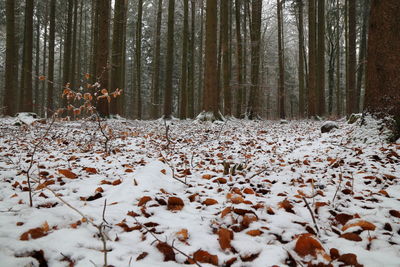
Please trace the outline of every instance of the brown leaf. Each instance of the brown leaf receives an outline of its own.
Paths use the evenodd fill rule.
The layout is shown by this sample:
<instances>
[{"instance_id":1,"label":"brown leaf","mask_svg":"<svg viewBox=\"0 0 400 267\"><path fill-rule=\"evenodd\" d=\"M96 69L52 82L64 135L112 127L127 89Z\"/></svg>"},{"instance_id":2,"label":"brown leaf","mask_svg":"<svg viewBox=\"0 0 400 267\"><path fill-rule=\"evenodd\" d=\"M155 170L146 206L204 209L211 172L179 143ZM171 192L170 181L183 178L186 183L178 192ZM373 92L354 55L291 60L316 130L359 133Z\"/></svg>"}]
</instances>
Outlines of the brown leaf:
<instances>
[{"instance_id":1,"label":"brown leaf","mask_svg":"<svg viewBox=\"0 0 400 267\"><path fill-rule=\"evenodd\" d=\"M347 225L343 226L342 231L346 231L348 229L352 227L360 227L364 230L369 230L374 231L376 228L377 227L373 224L367 221L363 220L360 220L354 223L346 224Z\"/></svg>"},{"instance_id":2,"label":"brown leaf","mask_svg":"<svg viewBox=\"0 0 400 267\"><path fill-rule=\"evenodd\" d=\"M217 255L213 255L207 252L208 251L201 250L199 250L194 253L193 258L196 261L203 263L208 263L212 264L216 266L218 266L218 257Z\"/></svg>"},{"instance_id":3,"label":"brown leaf","mask_svg":"<svg viewBox=\"0 0 400 267\"><path fill-rule=\"evenodd\" d=\"M391 210L390 209L389 214L395 217L400 218L400 211L395 210Z\"/></svg>"},{"instance_id":4,"label":"brown leaf","mask_svg":"<svg viewBox=\"0 0 400 267\"><path fill-rule=\"evenodd\" d=\"M166 175L166 170L164 169L163 168L160 172L165 175Z\"/></svg>"},{"instance_id":5,"label":"brown leaf","mask_svg":"<svg viewBox=\"0 0 400 267\"><path fill-rule=\"evenodd\" d=\"M208 174L204 174L203 176L202 174L202 179L210 180L213 176L214 178L214 175Z\"/></svg>"},{"instance_id":6,"label":"brown leaf","mask_svg":"<svg viewBox=\"0 0 400 267\"><path fill-rule=\"evenodd\" d=\"M218 201L214 199L210 198L208 198L201 204L209 206L212 205L218 204Z\"/></svg>"},{"instance_id":7,"label":"brown leaf","mask_svg":"<svg viewBox=\"0 0 400 267\"><path fill-rule=\"evenodd\" d=\"M221 213L221 218L223 218L233 210L229 207L226 207Z\"/></svg>"},{"instance_id":8,"label":"brown leaf","mask_svg":"<svg viewBox=\"0 0 400 267\"><path fill-rule=\"evenodd\" d=\"M67 178L72 179L76 179L78 176L74 173L71 171L67 169L59 169L58 172Z\"/></svg>"},{"instance_id":9,"label":"brown leaf","mask_svg":"<svg viewBox=\"0 0 400 267\"><path fill-rule=\"evenodd\" d=\"M148 254L147 252L144 252L140 254L136 259L136 261L139 261L145 258Z\"/></svg>"},{"instance_id":10,"label":"brown leaf","mask_svg":"<svg viewBox=\"0 0 400 267\"><path fill-rule=\"evenodd\" d=\"M47 234L42 227L39 227L31 229L24 233L20 236L20 240L21 240L25 241L30 239L30 236L33 239L41 238L42 237L47 235Z\"/></svg>"},{"instance_id":11,"label":"brown leaf","mask_svg":"<svg viewBox=\"0 0 400 267\"><path fill-rule=\"evenodd\" d=\"M334 248L331 248L330 251L330 255L333 260L338 258L340 255L340 254L338 250L339 249Z\"/></svg>"},{"instance_id":12,"label":"brown leaf","mask_svg":"<svg viewBox=\"0 0 400 267\"><path fill-rule=\"evenodd\" d=\"M318 251L324 251L324 249L320 243L319 242L319 241L314 238L313 235L306 233L308 234L303 234L297 239L295 247L295 251L299 256L304 257L308 255L312 255L312 256L316 257Z\"/></svg>"},{"instance_id":13,"label":"brown leaf","mask_svg":"<svg viewBox=\"0 0 400 267\"><path fill-rule=\"evenodd\" d=\"M97 168L86 167L84 170L89 173L92 174L97 174L98 173L96 169Z\"/></svg>"},{"instance_id":14,"label":"brown leaf","mask_svg":"<svg viewBox=\"0 0 400 267\"><path fill-rule=\"evenodd\" d=\"M172 247L168 244L164 242L158 242L157 246L156 246L159 251L164 255L164 261L175 261L175 254Z\"/></svg>"},{"instance_id":15,"label":"brown leaf","mask_svg":"<svg viewBox=\"0 0 400 267\"><path fill-rule=\"evenodd\" d=\"M348 240L358 242L362 241L362 238L358 235L354 233L347 233L343 234L339 237L344 238Z\"/></svg>"},{"instance_id":16,"label":"brown leaf","mask_svg":"<svg viewBox=\"0 0 400 267\"><path fill-rule=\"evenodd\" d=\"M218 178L212 181L215 183L224 184L228 183L226 182L228 181L224 178Z\"/></svg>"},{"instance_id":17,"label":"brown leaf","mask_svg":"<svg viewBox=\"0 0 400 267\"><path fill-rule=\"evenodd\" d=\"M119 179L112 182L113 187L114 186L118 185L122 183L121 179Z\"/></svg>"},{"instance_id":18,"label":"brown leaf","mask_svg":"<svg viewBox=\"0 0 400 267\"><path fill-rule=\"evenodd\" d=\"M294 213L293 209L292 211L293 205L286 199L278 203L279 207L285 209L286 212Z\"/></svg>"},{"instance_id":19,"label":"brown leaf","mask_svg":"<svg viewBox=\"0 0 400 267\"><path fill-rule=\"evenodd\" d=\"M243 191L244 194L255 194L254 190L250 188L245 188Z\"/></svg>"},{"instance_id":20,"label":"brown leaf","mask_svg":"<svg viewBox=\"0 0 400 267\"><path fill-rule=\"evenodd\" d=\"M219 239L218 239L220 246L222 250L230 249L232 248L230 243L233 238L233 233L231 230L224 228L220 228L218 231L218 233Z\"/></svg>"},{"instance_id":21,"label":"brown leaf","mask_svg":"<svg viewBox=\"0 0 400 267\"><path fill-rule=\"evenodd\" d=\"M38 185L35 190L39 190L45 188L50 185L55 184L55 181L53 180L48 180L43 183Z\"/></svg>"},{"instance_id":22,"label":"brown leaf","mask_svg":"<svg viewBox=\"0 0 400 267\"><path fill-rule=\"evenodd\" d=\"M344 225L350 220L354 218L354 216L352 215L347 214L343 213L342 213L335 215L335 219L341 224Z\"/></svg>"},{"instance_id":23,"label":"brown leaf","mask_svg":"<svg viewBox=\"0 0 400 267\"><path fill-rule=\"evenodd\" d=\"M177 211L182 210L184 206L184 203L182 199L177 197L169 197L168 200L167 208L168 210Z\"/></svg>"},{"instance_id":24,"label":"brown leaf","mask_svg":"<svg viewBox=\"0 0 400 267\"><path fill-rule=\"evenodd\" d=\"M139 201L138 206L142 206L146 204L146 203L151 200L153 199L149 196L143 196Z\"/></svg>"},{"instance_id":25,"label":"brown leaf","mask_svg":"<svg viewBox=\"0 0 400 267\"><path fill-rule=\"evenodd\" d=\"M355 266L358 264L357 257L355 254L351 253L346 253L348 254L344 254L339 257L338 260L348 265Z\"/></svg>"}]
</instances>

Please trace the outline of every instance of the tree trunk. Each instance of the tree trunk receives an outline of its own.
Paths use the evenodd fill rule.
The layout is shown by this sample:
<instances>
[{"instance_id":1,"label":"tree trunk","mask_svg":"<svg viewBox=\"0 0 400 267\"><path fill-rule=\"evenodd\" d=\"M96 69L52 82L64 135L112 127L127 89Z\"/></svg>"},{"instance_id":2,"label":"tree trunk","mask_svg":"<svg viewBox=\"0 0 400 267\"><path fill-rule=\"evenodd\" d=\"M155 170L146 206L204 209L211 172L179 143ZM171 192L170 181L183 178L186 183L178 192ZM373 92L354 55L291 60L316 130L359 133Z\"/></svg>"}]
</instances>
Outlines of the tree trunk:
<instances>
[{"instance_id":1,"label":"tree trunk","mask_svg":"<svg viewBox=\"0 0 400 267\"><path fill-rule=\"evenodd\" d=\"M367 61L366 82L366 92L365 105L367 111L384 115L388 114L393 116L397 123L398 131L400 127L400 70L399 66L400 58L400 39L398 34L400 31L400 1L386 1L372 0L370 21L369 24Z\"/></svg>"},{"instance_id":2,"label":"tree trunk","mask_svg":"<svg viewBox=\"0 0 400 267\"><path fill-rule=\"evenodd\" d=\"M356 102L357 112L358 112L362 110L361 105L361 88L362 86L365 69L367 37L367 27L369 12L370 1L366 0L363 4L364 5L363 10L363 18L360 43L359 54L358 64L359 66L357 70L356 96L357 104Z\"/></svg>"},{"instance_id":3,"label":"tree trunk","mask_svg":"<svg viewBox=\"0 0 400 267\"><path fill-rule=\"evenodd\" d=\"M103 89L108 89L108 66L109 44L109 32L110 0L97 0L97 13L98 19L97 38L97 51L95 52L96 58L94 59L96 68L96 79L100 86L99 88L98 88L100 92ZM101 117L109 117L109 106L107 98L101 98L97 100L97 105L96 107L98 112ZM102 95L99 91L98 95Z\"/></svg>"},{"instance_id":4,"label":"tree trunk","mask_svg":"<svg viewBox=\"0 0 400 267\"><path fill-rule=\"evenodd\" d=\"M125 61L124 60L124 52L125 44L124 40L125 26L125 11L127 8L127 0L121 0L115 2L114 12L113 27L112 51L111 58L111 68L110 91L112 92L118 89L123 89L124 85L123 82ZM110 108L110 114L116 115L114 114L122 115L121 102L122 101L121 96L111 99Z\"/></svg>"},{"instance_id":5,"label":"tree trunk","mask_svg":"<svg viewBox=\"0 0 400 267\"><path fill-rule=\"evenodd\" d=\"M348 1L349 14L348 19L349 32L348 49L348 87L346 103L347 103L346 110L347 116L358 111L356 106L357 102L356 97L356 5L355 1Z\"/></svg>"},{"instance_id":6,"label":"tree trunk","mask_svg":"<svg viewBox=\"0 0 400 267\"><path fill-rule=\"evenodd\" d=\"M25 15L24 36L23 57L22 61L21 78L21 88L20 103L21 111L29 112L33 111L32 83L32 64L33 42L33 20L34 0L25 0Z\"/></svg>"},{"instance_id":7,"label":"tree trunk","mask_svg":"<svg viewBox=\"0 0 400 267\"><path fill-rule=\"evenodd\" d=\"M71 61L71 65L70 80L71 86L75 91L77 85L76 84L77 77L76 68L77 48L77 40L78 20L78 0L74 0L73 22L72 41Z\"/></svg>"},{"instance_id":8,"label":"tree trunk","mask_svg":"<svg viewBox=\"0 0 400 267\"><path fill-rule=\"evenodd\" d=\"M136 74L136 92L137 116L138 119L142 119L142 92L141 85L142 67L141 69L142 64L141 63L142 59L141 54L142 56L142 26L143 4L143 0L138 0L137 22L136 29L136 40L135 53L136 71L135 76Z\"/></svg>"},{"instance_id":9,"label":"tree trunk","mask_svg":"<svg viewBox=\"0 0 400 267\"><path fill-rule=\"evenodd\" d=\"M304 72L304 31L303 10L303 0L297 0L298 18L298 25L299 39L298 43L299 63L298 75L299 85L299 114L300 118L303 118L305 114L305 96L304 79L305 81Z\"/></svg>"},{"instance_id":10,"label":"tree trunk","mask_svg":"<svg viewBox=\"0 0 400 267\"><path fill-rule=\"evenodd\" d=\"M318 32L317 51L318 55L317 64L317 85L318 107L317 105L318 111L318 115L323 116L325 112L325 0L318 0Z\"/></svg>"},{"instance_id":11,"label":"tree trunk","mask_svg":"<svg viewBox=\"0 0 400 267\"><path fill-rule=\"evenodd\" d=\"M172 93L173 79L174 57L174 20L175 4L175 0L169 0L168 11L168 23L167 44L166 67L166 76L164 102L164 118L170 119L172 115Z\"/></svg>"},{"instance_id":12,"label":"tree trunk","mask_svg":"<svg viewBox=\"0 0 400 267\"><path fill-rule=\"evenodd\" d=\"M13 116L17 111L17 96L18 84L17 86L18 78L18 63L16 35L15 28L16 28L15 17L15 0L7 0L6 3L6 49L5 72L5 87L4 92L5 94L3 107L5 108L4 113L6 115Z\"/></svg>"},{"instance_id":13,"label":"tree trunk","mask_svg":"<svg viewBox=\"0 0 400 267\"><path fill-rule=\"evenodd\" d=\"M241 33L241 22L240 24L241 18L240 12L241 6L241 0L235 0L235 9L236 31L236 44L237 56L237 60L236 64L237 68L236 73L237 71L237 80L236 103L236 113L235 113L237 118L241 117L242 113L242 107L243 97L242 99L243 91L243 77L242 73L243 59L242 38Z\"/></svg>"},{"instance_id":14,"label":"tree trunk","mask_svg":"<svg viewBox=\"0 0 400 267\"><path fill-rule=\"evenodd\" d=\"M224 115L231 116L233 111L231 110L232 104L231 97L231 93L229 85L229 78L230 74L229 63L228 42L229 36L229 24L228 20L229 10L229 1L221 1L220 5L221 15L220 13L221 19L221 24L220 28L221 34L221 43L222 65L222 86L224 98Z\"/></svg>"},{"instance_id":15,"label":"tree trunk","mask_svg":"<svg viewBox=\"0 0 400 267\"><path fill-rule=\"evenodd\" d=\"M205 63L203 103L203 111L212 113L214 118L219 118L218 109L218 94L217 59L217 0L207 0L206 7L206 29L205 52Z\"/></svg>"},{"instance_id":16,"label":"tree trunk","mask_svg":"<svg viewBox=\"0 0 400 267\"><path fill-rule=\"evenodd\" d=\"M342 96L340 82L341 81L340 76L341 78L340 69L340 56L341 52L340 41L340 0L337 0L336 7L337 8L336 15L336 29L337 27L336 36L336 45L337 49L336 54L336 113L339 117L341 114L343 101L342 100Z\"/></svg>"},{"instance_id":17,"label":"tree trunk","mask_svg":"<svg viewBox=\"0 0 400 267\"><path fill-rule=\"evenodd\" d=\"M34 109L33 107L34 112L38 113L39 111L39 78L38 78L40 74L40 38L41 40L40 33L40 28L41 22L39 13L37 8L36 10L36 31L35 35L36 39L35 46L35 63L34 92L33 96L34 102Z\"/></svg>"},{"instance_id":18,"label":"tree trunk","mask_svg":"<svg viewBox=\"0 0 400 267\"><path fill-rule=\"evenodd\" d=\"M151 104L152 110L152 118L154 119L159 116L160 104L160 91L159 87L160 75L160 47L161 33L162 11L162 0L158 0L157 14L156 19L156 29L154 39L155 37L155 44L154 61L153 65L152 88L152 106Z\"/></svg>"},{"instance_id":19,"label":"tree trunk","mask_svg":"<svg viewBox=\"0 0 400 267\"><path fill-rule=\"evenodd\" d=\"M181 84L180 89L181 93L180 106L180 118L182 119L186 119L187 117L188 94L187 90L188 88L187 84L188 72L188 42L189 34L188 13L189 5L188 0L183 0L184 5L183 7L184 11L183 32L182 47L181 78Z\"/></svg>"},{"instance_id":20,"label":"tree trunk","mask_svg":"<svg viewBox=\"0 0 400 267\"><path fill-rule=\"evenodd\" d=\"M191 0L191 36L189 42L189 55L190 57L188 69L188 117L193 119L194 115L194 95L195 67L195 3L197 3L193 0Z\"/></svg>"},{"instance_id":21,"label":"tree trunk","mask_svg":"<svg viewBox=\"0 0 400 267\"><path fill-rule=\"evenodd\" d=\"M260 80L259 76L260 68L260 58L261 36L261 24L262 4L262 0L252 0L251 32L251 84L249 102L248 113L249 119L255 119L260 116L259 103L259 94Z\"/></svg>"},{"instance_id":22,"label":"tree trunk","mask_svg":"<svg viewBox=\"0 0 400 267\"><path fill-rule=\"evenodd\" d=\"M50 116L54 113L54 106L53 102L54 90L54 72L55 44L55 22L56 4L56 0L51 0L50 5L50 17L49 40L49 52L48 71L48 75L47 100L47 115Z\"/></svg>"},{"instance_id":23,"label":"tree trunk","mask_svg":"<svg viewBox=\"0 0 400 267\"><path fill-rule=\"evenodd\" d=\"M317 88L316 85L317 79L316 75L317 71L316 60L316 19L315 4L315 0L309 0L308 12L309 20L309 63L308 90L309 94L308 99L308 110L309 116L315 116L317 113L317 97L316 92Z\"/></svg>"},{"instance_id":24,"label":"tree trunk","mask_svg":"<svg viewBox=\"0 0 400 267\"><path fill-rule=\"evenodd\" d=\"M278 89L278 99L279 115L281 119L285 119L286 116L285 111L285 98L284 77L284 65L283 44L283 32L282 11L282 2L281 0L277 0L277 9L278 31L278 46L279 68Z\"/></svg>"}]
</instances>

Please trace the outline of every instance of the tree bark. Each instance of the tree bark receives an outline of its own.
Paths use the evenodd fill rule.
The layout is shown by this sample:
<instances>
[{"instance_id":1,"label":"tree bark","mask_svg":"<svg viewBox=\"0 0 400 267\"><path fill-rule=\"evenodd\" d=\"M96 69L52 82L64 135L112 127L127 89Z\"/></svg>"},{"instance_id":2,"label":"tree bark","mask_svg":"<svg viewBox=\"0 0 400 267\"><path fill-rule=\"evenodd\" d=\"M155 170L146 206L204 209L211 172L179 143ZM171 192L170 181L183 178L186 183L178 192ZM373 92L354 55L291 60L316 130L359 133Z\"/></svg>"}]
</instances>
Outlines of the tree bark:
<instances>
[{"instance_id":1,"label":"tree bark","mask_svg":"<svg viewBox=\"0 0 400 267\"><path fill-rule=\"evenodd\" d=\"M237 76L237 84L236 89L237 87L236 96L236 110L235 114L238 119L242 114L242 107L243 97L242 99L243 91L243 77L242 73L243 59L242 37L241 34L241 17L240 13L241 5L241 0L235 0L235 10L236 32L236 48L237 60L236 64L237 70L236 68Z\"/></svg>"},{"instance_id":2,"label":"tree bark","mask_svg":"<svg viewBox=\"0 0 400 267\"><path fill-rule=\"evenodd\" d=\"M160 91L159 87L160 75L160 47L161 33L162 11L162 4L163 0L158 0L157 12L156 19L156 29L154 39L155 37L155 47L153 68L152 85L152 118L154 119L159 116L160 104Z\"/></svg>"},{"instance_id":3,"label":"tree bark","mask_svg":"<svg viewBox=\"0 0 400 267\"><path fill-rule=\"evenodd\" d=\"M16 35L15 28L16 28L15 17L15 0L6 0L6 49L5 72L5 86L4 90L5 94L3 106L5 109L3 111L5 115L13 116L17 111L17 96L18 84L17 86L18 78L18 63Z\"/></svg>"},{"instance_id":4,"label":"tree bark","mask_svg":"<svg viewBox=\"0 0 400 267\"><path fill-rule=\"evenodd\" d=\"M221 15L220 13L221 19L221 39L222 73L222 86L224 98L224 115L231 116L232 112L231 107L232 107L231 92L229 84L229 78L230 74L229 61L228 45L229 35L229 24L228 20L229 10L229 1L221 1L220 5Z\"/></svg>"},{"instance_id":5,"label":"tree bark","mask_svg":"<svg viewBox=\"0 0 400 267\"><path fill-rule=\"evenodd\" d=\"M206 7L206 29L205 52L205 63L204 84L203 107L204 112L211 112L215 118L219 118L218 109L218 88L217 65L217 0L207 0Z\"/></svg>"},{"instance_id":6,"label":"tree bark","mask_svg":"<svg viewBox=\"0 0 400 267\"><path fill-rule=\"evenodd\" d=\"M367 61L366 82L366 96L365 100L366 110L373 113L381 113L383 116L387 114L392 115L397 122L398 131L400 131L400 70L399 66L400 58L400 39L398 34L400 31L400 1L388 1L372 0L371 9L371 13L369 25Z\"/></svg>"},{"instance_id":7,"label":"tree bark","mask_svg":"<svg viewBox=\"0 0 400 267\"><path fill-rule=\"evenodd\" d=\"M346 111L347 115L357 112L356 85L356 5L355 1L348 1L348 7L349 11L348 22L349 31L348 48L348 87L346 103Z\"/></svg>"},{"instance_id":8,"label":"tree bark","mask_svg":"<svg viewBox=\"0 0 400 267\"><path fill-rule=\"evenodd\" d=\"M309 94L308 99L308 115L312 117L317 114L317 97L316 92L317 88L316 77L317 68L316 63L316 20L315 4L315 0L309 0L308 12L309 20L309 41L308 39L309 47L309 63L308 90Z\"/></svg>"},{"instance_id":9,"label":"tree bark","mask_svg":"<svg viewBox=\"0 0 400 267\"><path fill-rule=\"evenodd\" d=\"M181 82L180 89L181 93L180 104L180 119L186 119L188 114L187 115L188 95L188 83L187 85L188 77L188 47L189 29L188 18L189 0L183 0L184 6L183 5L184 13L183 29L182 50L181 73Z\"/></svg>"},{"instance_id":10,"label":"tree bark","mask_svg":"<svg viewBox=\"0 0 400 267\"><path fill-rule=\"evenodd\" d=\"M174 58L174 20L175 4L175 0L169 0L168 9L168 23L167 44L166 67L166 76L164 102L164 118L170 119L172 115L172 92L173 80Z\"/></svg>"},{"instance_id":11,"label":"tree bark","mask_svg":"<svg viewBox=\"0 0 400 267\"><path fill-rule=\"evenodd\" d=\"M282 2L281 0L277 0L277 9L278 31L278 48L279 68L278 89L278 97L279 117L284 120L286 116L285 111L285 97L284 76L284 65L283 44L283 32L282 11Z\"/></svg>"},{"instance_id":12,"label":"tree bark","mask_svg":"<svg viewBox=\"0 0 400 267\"><path fill-rule=\"evenodd\" d=\"M322 117L325 113L325 0L318 0L318 28L317 55L318 59L317 66L317 85L318 107L317 105L318 111L318 115Z\"/></svg>"},{"instance_id":13,"label":"tree bark","mask_svg":"<svg viewBox=\"0 0 400 267\"><path fill-rule=\"evenodd\" d=\"M136 29L136 40L135 53L136 71L135 76L136 74L136 100L137 108L136 110L138 119L142 119L142 90L141 86L142 66L142 27L143 5L143 0L138 0L137 22Z\"/></svg>"},{"instance_id":14,"label":"tree bark","mask_svg":"<svg viewBox=\"0 0 400 267\"><path fill-rule=\"evenodd\" d=\"M300 118L303 118L305 114L305 91L304 82L305 78L304 69L304 30L303 9L303 0L297 0L298 18L298 31L299 35L298 48L299 57L298 61L299 67L298 71L299 89L299 114Z\"/></svg>"},{"instance_id":15,"label":"tree bark","mask_svg":"<svg viewBox=\"0 0 400 267\"><path fill-rule=\"evenodd\" d=\"M48 76L47 99L47 115L50 116L53 114L54 110L53 100L54 92L54 72L55 44L55 22L56 4L56 0L51 0L50 5L50 17L49 40L49 51L48 72Z\"/></svg>"}]
</instances>

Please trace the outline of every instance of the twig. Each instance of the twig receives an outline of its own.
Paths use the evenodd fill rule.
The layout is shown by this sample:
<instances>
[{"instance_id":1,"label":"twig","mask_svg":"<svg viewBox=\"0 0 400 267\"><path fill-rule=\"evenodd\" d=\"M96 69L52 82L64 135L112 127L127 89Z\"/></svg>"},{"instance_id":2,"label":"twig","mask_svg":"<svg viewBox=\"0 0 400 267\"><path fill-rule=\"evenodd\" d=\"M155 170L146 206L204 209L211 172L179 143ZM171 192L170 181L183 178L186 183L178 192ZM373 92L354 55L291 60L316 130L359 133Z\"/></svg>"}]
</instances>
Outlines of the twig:
<instances>
[{"instance_id":1,"label":"twig","mask_svg":"<svg viewBox=\"0 0 400 267\"><path fill-rule=\"evenodd\" d=\"M110 139L104 131L104 130L101 124L101 119L96 109L96 116L99 127L99 129L101 132L104 138L106 139L104 145L105 153L108 153L108 143L110 140Z\"/></svg>"},{"instance_id":2,"label":"twig","mask_svg":"<svg viewBox=\"0 0 400 267\"><path fill-rule=\"evenodd\" d=\"M148 232L154 237L156 241L163 243L165 243L159 239L150 229L143 224L139 222L136 218L137 217L133 217L136 222ZM197 266L201 267L201 265L191 257L189 256L185 253L178 249L174 246L174 241L171 246L171 248L184 256L195 263Z\"/></svg>"},{"instance_id":3,"label":"twig","mask_svg":"<svg viewBox=\"0 0 400 267\"><path fill-rule=\"evenodd\" d=\"M52 120L49 126L46 131L36 144L35 143L34 148L31 155L29 168L28 169L26 173L27 173L27 180L29 191L29 197L30 207L34 206L33 205L32 195L31 184L30 179L31 181L30 172L31 168L33 167L34 157L39 146L43 143L44 139L48 134L51 128L55 121L55 116L53 116Z\"/></svg>"},{"instance_id":4,"label":"twig","mask_svg":"<svg viewBox=\"0 0 400 267\"><path fill-rule=\"evenodd\" d=\"M311 209L306 199L307 198L302 197L303 201L305 202L306 206L310 213L314 224L314 226L316 229L318 235L319 237L319 230L314 214Z\"/></svg>"}]
</instances>

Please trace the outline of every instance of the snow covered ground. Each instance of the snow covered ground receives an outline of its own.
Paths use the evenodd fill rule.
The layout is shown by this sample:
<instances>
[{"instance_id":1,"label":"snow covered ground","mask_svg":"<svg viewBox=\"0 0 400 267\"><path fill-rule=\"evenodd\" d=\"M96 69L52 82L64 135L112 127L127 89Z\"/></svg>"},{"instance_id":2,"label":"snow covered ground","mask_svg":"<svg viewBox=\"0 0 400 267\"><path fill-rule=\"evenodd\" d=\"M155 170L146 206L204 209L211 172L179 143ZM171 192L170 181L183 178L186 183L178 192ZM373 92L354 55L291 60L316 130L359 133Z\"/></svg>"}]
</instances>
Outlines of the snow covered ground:
<instances>
[{"instance_id":1,"label":"snow covered ground","mask_svg":"<svg viewBox=\"0 0 400 267\"><path fill-rule=\"evenodd\" d=\"M203 266L290 266L322 262L331 265L400 266L400 144L385 143L386 134L375 120L367 119L367 126L337 122L339 128L321 135L320 127L324 122L306 121L289 121L286 125L276 122L231 120L224 123L202 123L194 121L168 121L168 135L163 121L109 121L105 132L110 141L106 144L110 154L104 153L106 139L98 129L98 123L88 121L56 122L42 139L49 125L37 123L29 126L13 126L13 120L4 118L0 120L0 266L103 266L106 254L109 266L178 266L191 263ZM33 208L29 206L27 175L28 168L33 192Z\"/></svg>"}]
</instances>

